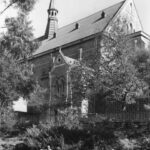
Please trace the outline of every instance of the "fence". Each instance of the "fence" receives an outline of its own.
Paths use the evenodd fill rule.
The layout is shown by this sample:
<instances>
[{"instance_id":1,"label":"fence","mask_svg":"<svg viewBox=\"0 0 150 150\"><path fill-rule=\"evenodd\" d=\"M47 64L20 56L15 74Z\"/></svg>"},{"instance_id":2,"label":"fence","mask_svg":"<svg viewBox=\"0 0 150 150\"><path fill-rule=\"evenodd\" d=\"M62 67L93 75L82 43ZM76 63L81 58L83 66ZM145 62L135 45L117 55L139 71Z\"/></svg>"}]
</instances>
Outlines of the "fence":
<instances>
[{"instance_id":1,"label":"fence","mask_svg":"<svg viewBox=\"0 0 150 150\"><path fill-rule=\"evenodd\" d=\"M138 99L136 103L132 104L125 104L121 102L116 102L110 103L107 105L106 106L105 113L108 118L116 121L134 121L138 122L139 121L141 122L150 121L150 110L146 110L144 106L146 104L148 104L148 99L144 99L144 98L142 99Z\"/></svg>"},{"instance_id":2,"label":"fence","mask_svg":"<svg viewBox=\"0 0 150 150\"><path fill-rule=\"evenodd\" d=\"M149 99L143 98L141 98L136 100L136 103L132 104L126 104L120 101L109 102L101 101L99 100L101 99L97 99L94 103L92 107L94 107L91 109L90 107L90 113L97 114L105 116L110 119L118 122L125 121L132 121L141 122L150 121L150 110L146 109L145 108L145 104L149 104Z\"/></svg>"}]
</instances>

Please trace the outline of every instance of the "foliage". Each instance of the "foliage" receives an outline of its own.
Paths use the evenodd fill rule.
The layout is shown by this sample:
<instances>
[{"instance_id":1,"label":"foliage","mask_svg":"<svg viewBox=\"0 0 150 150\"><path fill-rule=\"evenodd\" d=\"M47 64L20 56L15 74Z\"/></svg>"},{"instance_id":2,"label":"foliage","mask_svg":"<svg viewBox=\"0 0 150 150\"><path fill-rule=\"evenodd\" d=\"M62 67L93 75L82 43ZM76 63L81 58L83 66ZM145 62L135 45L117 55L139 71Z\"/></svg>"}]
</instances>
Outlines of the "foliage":
<instances>
[{"instance_id":1,"label":"foliage","mask_svg":"<svg viewBox=\"0 0 150 150\"><path fill-rule=\"evenodd\" d=\"M10 4L14 4L15 8L17 8L18 12L17 17L6 18L5 21L6 28L6 32L1 34L0 39L0 117L4 112L4 110L8 109L13 103L11 102L18 100L20 96L21 97L31 102L31 101L35 102L37 99L37 101L36 105L40 105L39 107L41 106L41 102L44 98L43 94L44 90L39 86L36 80L33 76L33 67L28 60L31 55L32 57L32 53L38 48L39 44L33 40L34 38L32 31L31 23L28 19L28 15L29 13L33 8L36 1L37 0L8 0L7 2ZM7 123L9 122L4 122Z\"/></svg>"},{"instance_id":2,"label":"foliage","mask_svg":"<svg viewBox=\"0 0 150 150\"><path fill-rule=\"evenodd\" d=\"M52 128L48 126L44 126L40 125L41 126L33 126L32 128L28 129L27 128L26 136L26 140L28 141L26 141L29 146L38 148L39 149L43 148L47 148L48 144L49 145L53 148L52 149L57 147L59 146L60 148L61 144L61 137L57 131L57 128L56 130L54 129L50 129Z\"/></svg>"},{"instance_id":3,"label":"foliage","mask_svg":"<svg viewBox=\"0 0 150 150\"><path fill-rule=\"evenodd\" d=\"M3 53L8 57L12 57L15 59L20 59L24 58L24 59L29 57L31 54L37 47L38 46L36 42L33 41L33 36L32 31L31 22L27 20L27 18L26 14L20 13L19 13L17 18L6 18L5 23L7 28L7 32L1 37L1 53Z\"/></svg>"},{"instance_id":4,"label":"foliage","mask_svg":"<svg viewBox=\"0 0 150 150\"><path fill-rule=\"evenodd\" d=\"M149 59L150 54L148 50L139 50L133 45L133 41L130 40L130 37L125 35L123 31L119 27L111 30L116 32L115 34L105 33L101 38L104 40L99 41L100 47L94 51L95 52L91 51L84 57L79 66L75 68L71 68L70 76L71 78L71 83L72 97L73 105L80 106L80 100L87 98L90 100L97 98L98 103L96 104L97 106L102 105L102 107L106 106L111 101L118 103L121 103L121 111L126 107L126 112L133 111L146 111L144 108L144 104L147 104L150 96L145 93L149 86ZM72 144L72 149L76 144L76 149L80 150L97 148L98 149L102 149L102 147L107 150L112 149L121 150L119 149L125 150L130 149L134 150L141 149L149 149L150 142L149 137L149 122L145 123L134 122L118 123L107 121L97 123L93 121L89 125L80 129L80 134L84 133L85 137L81 134L80 137L75 137L79 140ZM70 133L71 131L73 135L73 132L68 128ZM70 144L64 140L66 144ZM79 127L74 129L79 130ZM64 133L63 135L65 140Z\"/></svg>"},{"instance_id":5,"label":"foliage","mask_svg":"<svg viewBox=\"0 0 150 150\"><path fill-rule=\"evenodd\" d=\"M148 63L145 63L145 68L141 67L139 69L139 63L135 62L139 59L140 54L135 55L136 49L134 46L133 42L130 38L130 36L127 36L123 30L116 25L112 26L111 30L116 32L110 33L112 32L104 32L102 36L98 38L100 39L98 44L99 44L98 48L85 54L82 61L81 61L79 66L71 70L71 76L73 99L76 102L87 97L91 100L94 98L90 97L97 94L100 94L101 100L106 102L113 101L121 101L124 105L129 104L135 103L135 99L143 95L144 94L144 90L148 85L148 80L145 79L149 76L149 72L147 71L149 59L145 60ZM144 77L140 69L143 69L145 74ZM144 64L142 63L140 66ZM147 53L149 52L144 52Z\"/></svg>"},{"instance_id":6,"label":"foliage","mask_svg":"<svg viewBox=\"0 0 150 150\"><path fill-rule=\"evenodd\" d=\"M58 149L58 147L61 149L70 150L74 149L81 150L90 150L98 148L99 149L107 149L105 150L113 149L120 150L118 149L127 150L136 150L149 149L149 123L128 123L118 123L107 121L103 122L89 125L84 128L80 129L78 128L70 129L66 127L62 126L51 126L50 124L44 125L33 126L33 127L27 130L26 137L26 141L29 146L40 148L45 148L49 145L53 150Z\"/></svg>"},{"instance_id":7,"label":"foliage","mask_svg":"<svg viewBox=\"0 0 150 150\"><path fill-rule=\"evenodd\" d=\"M69 129L63 126L58 126L44 125L40 125L38 126L34 126L31 128L27 130L26 135L26 142L30 147L43 148L47 148L48 144L52 149L64 149L68 150L72 148L70 147L75 147L78 145L80 145L80 138L84 137L89 134L88 133L78 129Z\"/></svg>"},{"instance_id":8,"label":"foliage","mask_svg":"<svg viewBox=\"0 0 150 150\"><path fill-rule=\"evenodd\" d=\"M92 87L93 89L93 80L94 82L93 70L87 67L83 64L81 64L81 65L75 68L71 69L70 75L71 81L72 96L73 104L76 106L80 106L80 100L91 94L92 94L90 90Z\"/></svg>"},{"instance_id":9,"label":"foliage","mask_svg":"<svg viewBox=\"0 0 150 150\"><path fill-rule=\"evenodd\" d=\"M139 78L144 80L148 85L149 87L150 85L150 67L149 69L150 63L150 48L146 49L137 49L136 53L134 55L133 60L132 58L133 63L137 70L137 75Z\"/></svg>"},{"instance_id":10,"label":"foliage","mask_svg":"<svg viewBox=\"0 0 150 150\"><path fill-rule=\"evenodd\" d=\"M19 9L21 11L25 13L29 13L33 8L35 4L37 1L38 0L2 0L6 3L8 3L8 5L6 9L5 10L9 8L10 6L15 5L14 7Z\"/></svg>"},{"instance_id":11,"label":"foliage","mask_svg":"<svg viewBox=\"0 0 150 150\"><path fill-rule=\"evenodd\" d=\"M1 91L0 89L1 97L0 95L1 102L6 101L18 99L16 98L21 95L21 96L25 97L29 95L29 93L33 91L35 84L35 82L32 77L33 74L31 66L27 61L27 59L37 47L38 45L36 42L32 41L33 39L32 29L30 25L30 23L27 19L27 15L20 11L17 17L15 18L6 18L5 22L7 29L7 31L1 35L0 40L0 52L1 56L0 60L0 68L1 72L0 76L1 84ZM20 63L20 59L24 61Z\"/></svg>"},{"instance_id":12,"label":"foliage","mask_svg":"<svg viewBox=\"0 0 150 150\"><path fill-rule=\"evenodd\" d=\"M43 88L39 85L37 83L36 87L35 87L33 92L31 94L30 92L29 99L28 105L31 107L33 107L34 110L37 110L37 113L41 113L42 112L49 107L48 101L46 99L45 101L45 96L44 96L47 90Z\"/></svg>"},{"instance_id":13,"label":"foliage","mask_svg":"<svg viewBox=\"0 0 150 150\"><path fill-rule=\"evenodd\" d=\"M63 126L69 129L74 129L78 128L78 129L82 128L82 124L80 122L80 115L79 115L80 113L79 108L75 107L71 107L67 108L63 110L58 109L58 113L56 117L56 119L54 123L55 124L57 124L57 126Z\"/></svg>"},{"instance_id":14,"label":"foliage","mask_svg":"<svg viewBox=\"0 0 150 150\"><path fill-rule=\"evenodd\" d=\"M16 115L13 111L11 106L8 106L6 110L5 108L2 112L0 121L0 125L3 125L1 126L0 127L1 134L2 133L8 134L6 133L13 131L15 125L17 121L16 119Z\"/></svg>"}]
</instances>

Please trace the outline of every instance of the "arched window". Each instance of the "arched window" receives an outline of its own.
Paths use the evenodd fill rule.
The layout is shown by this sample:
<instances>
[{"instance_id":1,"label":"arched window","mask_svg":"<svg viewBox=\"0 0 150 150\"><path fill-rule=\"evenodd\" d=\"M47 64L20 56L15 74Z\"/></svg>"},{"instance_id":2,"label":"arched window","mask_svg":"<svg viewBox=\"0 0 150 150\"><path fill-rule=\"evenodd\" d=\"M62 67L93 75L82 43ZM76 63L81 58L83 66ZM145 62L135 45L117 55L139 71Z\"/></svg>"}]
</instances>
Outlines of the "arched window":
<instances>
[{"instance_id":1,"label":"arched window","mask_svg":"<svg viewBox=\"0 0 150 150\"><path fill-rule=\"evenodd\" d=\"M58 78L56 81L56 83L55 87L56 87L55 91L57 95L57 96L62 97L65 93L65 81L63 77L60 77L62 78Z\"/></svg>"},{"instance_id":2,"label":"arched window","mask_svg":"<svg viewBox=\"0 0 150 150\"><path fill-rule=\"evenodd\" d=\"M52 10L52 15L53 17L54 13Z\"/></svg>"},{"instance_id":3,"label":"arched window","mask_svg":"<svg viewBox=\"0 0 150 150\"><path fill-rule=\"evenodd\" d=\"M131 34L133 31L133 26L131 22L130 24L130 28Z\"/></svg>"}]
</instances>

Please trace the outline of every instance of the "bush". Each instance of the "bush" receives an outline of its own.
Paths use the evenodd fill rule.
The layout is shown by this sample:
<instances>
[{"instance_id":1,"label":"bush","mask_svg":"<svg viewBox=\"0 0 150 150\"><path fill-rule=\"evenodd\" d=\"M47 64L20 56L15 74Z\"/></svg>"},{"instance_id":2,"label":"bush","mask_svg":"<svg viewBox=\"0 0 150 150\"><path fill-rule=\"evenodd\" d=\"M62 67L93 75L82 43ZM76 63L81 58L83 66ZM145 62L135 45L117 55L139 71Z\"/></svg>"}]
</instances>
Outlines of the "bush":
<instances>
[{"instance_id":1,"label":"bush","mask_svg":"<svg viewBox=\"0 0 150 150\"><path fill-rule=\"evenodd\" d=\"M25 137L27 145L31 147L35 147L38 149L45 148L49 145L52 149L53 150L59 150L57 149L66 150L96 150L96 149L100 150L102 149L107 150L111 149L120 150L127 150L125 149L132 150L146 150L150 149L150 135L149 137L150 129L150 123L128 122L113 122L106 120L104 120L100 122L93 121L83 122L75 115L76 120L72 120L74 115L70 114L64 116L65 118L63 123L61 119L59 123L56 123L42 124L35 126L35 125L31 128L27 129L26 133L26 137Z\"/></svg>"},{"instance_id":2,"label":"bush","mask_svg":"<svg viewBox=\"0 0 150 150\"><path fill-rule=\"evenodd\" d=\"M58 147L65 150L72 150L76 148L78 150L91 150L94 148L95 144L105 147L107 145L109 145L116 140L114 135L112 129L105 127L107 128L102 128L101 129L102 125L98 125L94 127L90 128L83 129L75 128L70 129L65 126L54 126L56 127L49 125L40 125L38 126L34 126L31 128L27 129L26 136L26 143L31 147L35 147L39 149L43 148L47 148L48 144L53 150L57 150Z\"/></svg>"},{"instance_id":3,"label":"bush","mask_svg":"<svg viewBox=\"0 0 150 150\"><path fill-rule=\"evenodd\" d=\"M47 148L47 147L49 144L52 148L53 149L57 147L60 147L61 145L61 144L63 137L61 137L56 130L48 126L44 125L38 125L40 126L33 125L33 127L32 128L28 128L25 137L26 135L26 141L27 145L29 145L31 147L36 147L38 149Z\"/></svg>"},{"instance_id":4,"label":"bush","mask_svg":"<svg viewBox=\"0 0 150 150\"><path fill-rule=\"evenodd\" d=\"M9 105L6 110L6 108L3 110L2 111L0 117L1 117L0 122L0 131L4 134L10 134L11 132L15 132L15 126L17 122L16 115L12 109L11 105L10 107Z\"/></svg>"}]
</instances>

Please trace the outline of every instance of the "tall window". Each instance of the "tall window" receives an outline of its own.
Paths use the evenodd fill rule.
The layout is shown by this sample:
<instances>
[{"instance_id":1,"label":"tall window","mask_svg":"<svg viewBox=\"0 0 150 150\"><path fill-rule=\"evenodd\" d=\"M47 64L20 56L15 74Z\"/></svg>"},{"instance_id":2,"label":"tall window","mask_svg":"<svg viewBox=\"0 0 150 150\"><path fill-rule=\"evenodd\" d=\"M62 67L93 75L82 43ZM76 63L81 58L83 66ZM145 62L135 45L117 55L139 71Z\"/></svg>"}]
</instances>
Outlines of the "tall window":
<instances>
[{"instance_id":1,"label":"tall window","mask_svg":"<svg viewBox=\"0 0 150 150\"><path fill-rule=\"evenodd\" d=\"M130 24L130 30L132 34L133 32L133 26L131 22Z\"/></svg>"},{"instance_id":2,"label":"tall window","mask_svg":"<svg viewBox=\"0 0 150 150\"><path fill-rule=\"evenodd\" d=\"M62 77L58 78L56 81L56 83L55 88L56 86L55 92L56 92L58 97L62 97L65 93L65 79Z\"/></svg>"}]
</instances>

